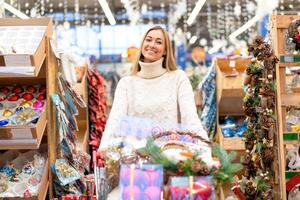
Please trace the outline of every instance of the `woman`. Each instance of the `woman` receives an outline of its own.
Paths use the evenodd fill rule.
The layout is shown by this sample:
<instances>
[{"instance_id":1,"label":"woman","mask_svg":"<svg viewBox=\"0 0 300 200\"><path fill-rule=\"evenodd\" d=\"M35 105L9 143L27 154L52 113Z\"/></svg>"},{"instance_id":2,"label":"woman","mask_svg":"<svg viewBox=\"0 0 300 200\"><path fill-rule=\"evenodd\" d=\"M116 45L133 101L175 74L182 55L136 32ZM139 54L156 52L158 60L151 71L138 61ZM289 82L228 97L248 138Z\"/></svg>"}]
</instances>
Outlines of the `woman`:
<instances>
[{"instance_id":1,"label":"woman","mask_svg":"<svg viewBox=\"0 0 300 200\"><path fill-rule=\"evenodd\" d=\"M113 105L105 129L100 146L100 150L104 150L112 143L110 138L118 136L120 128L120 119L125 116L132 116L151 119L163 123L170 123L174 124L179 122L197 128L197 132L204 138L208 140L207 132L203 130L200 120L197 115L192 88L187 76L182 70L178 70L176 66L171 44L168 34L163 28L156 26L146 31L138 54L138 58L133 67L132 75L125 77L120 80L116 89Z\"/></svg>"}]
</instances>

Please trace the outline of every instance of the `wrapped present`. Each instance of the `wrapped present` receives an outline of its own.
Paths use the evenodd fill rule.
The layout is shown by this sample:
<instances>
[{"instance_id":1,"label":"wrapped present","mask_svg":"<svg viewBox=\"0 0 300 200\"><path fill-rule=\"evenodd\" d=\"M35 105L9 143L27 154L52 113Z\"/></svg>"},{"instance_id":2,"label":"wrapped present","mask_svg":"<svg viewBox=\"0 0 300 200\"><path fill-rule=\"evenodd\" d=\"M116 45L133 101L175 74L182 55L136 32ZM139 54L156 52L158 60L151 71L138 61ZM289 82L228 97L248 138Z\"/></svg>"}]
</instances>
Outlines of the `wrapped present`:
<instances>
[{"instance_id":1,"label":"wrapped present","mask_svg":"<svg viewBox=\"0 0 300 200\"><path fill-rule=\"evenodd\" d=\"M196 177L190 176L188 177L171 177L169 180L169 199L172 200L214 200L215 198L214 186L213 181L213 177L211 176Z\"/></svg>"},{"instance_id":2,"label":"wrapped present","mask_svg":"<svg viewBox=\"0 0 300 200\"><path fill-rule=\"evenodd\" d=\"M121 165L120 176L120 183L119 185L121 190L120 195L121 195L120 199L125 200L139 200L143 199L152 200L160 200L162 196L163 174L163 169L162 165L146 164L132 164L130 165Z\"/></svg>"}]
</instances>

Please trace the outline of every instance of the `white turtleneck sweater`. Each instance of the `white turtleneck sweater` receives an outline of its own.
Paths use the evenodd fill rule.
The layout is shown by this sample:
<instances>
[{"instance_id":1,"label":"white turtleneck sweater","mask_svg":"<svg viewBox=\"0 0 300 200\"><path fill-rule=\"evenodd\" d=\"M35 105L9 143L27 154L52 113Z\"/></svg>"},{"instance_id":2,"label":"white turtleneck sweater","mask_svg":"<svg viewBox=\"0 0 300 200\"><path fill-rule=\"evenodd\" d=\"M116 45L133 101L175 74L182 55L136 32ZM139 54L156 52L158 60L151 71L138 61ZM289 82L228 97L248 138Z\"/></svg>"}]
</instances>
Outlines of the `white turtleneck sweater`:
<instances>
[{"instance_id":1,"label":"white turtleneck sweater","mask_svg":"<svg viewBox=\"0 0 300 200\"><path fill-rule=\"evenodd\" d=\"M111 144L113 138L119 137L120 127L120 120L125 116L131 116L143 118L149 118L163 124L173 124L178 123L178 106L181 117L180 120L182 124L188 125L197 128L197 132L204 138L208 139L207 133L203 128L200 120L197 114L192 88L188 78L184 71L181 70L169 71L162 67L163 59L150 63L139 62L141 69L136 75L127 76L122 78L119 82L116 89L114 100L101 142L100 149L104 149Z\"/></svg>"}]
</instances>

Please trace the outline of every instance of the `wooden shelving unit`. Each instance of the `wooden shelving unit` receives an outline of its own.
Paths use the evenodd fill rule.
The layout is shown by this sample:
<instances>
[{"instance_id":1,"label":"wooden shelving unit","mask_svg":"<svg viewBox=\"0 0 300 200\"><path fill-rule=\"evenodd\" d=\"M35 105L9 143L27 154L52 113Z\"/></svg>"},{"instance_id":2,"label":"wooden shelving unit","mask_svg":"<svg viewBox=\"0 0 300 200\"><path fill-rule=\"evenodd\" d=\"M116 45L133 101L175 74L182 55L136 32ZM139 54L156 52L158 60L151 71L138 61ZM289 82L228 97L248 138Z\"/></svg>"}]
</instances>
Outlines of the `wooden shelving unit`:
<instances>
[{"instance_id":1,"label":"wooden shelving unit","mask_svg":"<svg viewBox=\"0 0 300 200\"><path fill-rule=\"evenodd\" d=\"M220 144L224 149L229 150L245 150L243 139L239 137L235 137L227 138L223 136L219 123L219 118L222 116L244 116L243 111L243 99L244 95L243 86L243 80L244 72L246 68L248 63L250 62L250 58L241 58L232 60L223 58L216 58L216 69L217 99L217 130L218 140ZM230 62L232 66L232 61L235 66L235 70L230 66Z\"/></svg>"},{"instance_id":2,"label":"wooden shelving unit","mask_svg":"<svg viewBox=\"0 0 300 200\"><path fill-rule=\"evenodd\" d=\"M300 106L300 93L288 93L285 88L286 88L286 81L288 77L286 75L286 67L299 66L300 62L300 54L296 55L286 54L285 49L285 42L286 40L285 35L288 28L292 21L296 19L300 19L300 16L284 15L274 15L271 17L272 23L272 28L271 32L273 49L275 54L280 60L276 67L276 74L277 96L277 116L278 142L279 176L280 193L281 193L280 199L287 199L286 188L286 181L292 177L300 172L294 171L286 171L286 161L285 157L286 153L286 146L293 144L299 144L299 133L290 133L286 132L285 123L286 111L286 107L292 105L296 106Z\"/></svg>"},{"instance_id":3,"label":"wooden shelving unit","mask_svg":"<svg viewBox=\"0 0 300 200\"><path fill-rule=\"evenodd\" d=\"M86 108L80 108L78 105L78 116L76 116L76 118L78 125L79 130L77 133L78 140L78 144L79 148L85 152L88 152L89 150L88 142L89 140L89 127L88 101L88 94L87 75L87 66L85 66L85 72L81 82L76 84L75 83L74 89L77 93L81 95L87 106Z\"/></svg>"},{"instance_id":4,"label":"wooden shelving unit","mask_svg":"<svg viewBox=\"0 0 300 200\"><path fill-rule=\"evenodd\" d=\"M52 184L52 176L50 172L50 165L54 163L56 158L56 150L57 146L56 137L56 117L54 108L51 100L51 96L57 89L57 83L56 79L57 73L57 60L52 51L50 44L50 38L52 35L53 29L52 18L41 18L24 20L12 18L7 18L5 19L0 19L0 26L43 26L47 28L43 36L43 38L33 55L24 55L16 54L6 55L14 58L13 56L25 58L30 60L30 67L35 69L32 75L26 75L10 73L4 73L0 72L0 86L17 84L22 85L32 85L41 84L46 85L46 97L47 95L44 114L39 119L36 125L13 127L1 127L0 131L4 132L5 131L12 133L18 129L27 130L32 133L33 138L29 144L25 139L16 140L14 139L0 140L0 150L17 149L39 149L42 138L47 136L48 155L48 159L46 163L44 172L39 189L38 196L32 197L29 199L39 200L43 200L47 197L48 187L51 199L53 189ZM0 67L9 67L5 61L5 55L0 55ZM25 199L23 198L7 198L10 199Z\"/></svg>"},{"instance_id":5,"label":"wooden shelving unit","mask_svg":"<svg viewBox=\"0 0 300 200\"><path fill-rule=\"evenodd\" d=\"M219 122L220 117L231 116L240 117L244 116L243 107L243 101L244 93L243 88L244 72L246 68L248 63L250 62L250 58L242 58L232 59L218 58L215 60L216 64L216 76L217 98L217 113L216 117L217 125L216 129L217 131L217 139L221 147L229 151L233 150L238 152L238 157L245 149L244 140L240 137L224 137L221 130ZM224 200L227 195L234 195L231 189L231 184L226 184L219 188L218 193L218 200ZM229 66L235 65L235 69Z\"/></svg>"}]
</instances>

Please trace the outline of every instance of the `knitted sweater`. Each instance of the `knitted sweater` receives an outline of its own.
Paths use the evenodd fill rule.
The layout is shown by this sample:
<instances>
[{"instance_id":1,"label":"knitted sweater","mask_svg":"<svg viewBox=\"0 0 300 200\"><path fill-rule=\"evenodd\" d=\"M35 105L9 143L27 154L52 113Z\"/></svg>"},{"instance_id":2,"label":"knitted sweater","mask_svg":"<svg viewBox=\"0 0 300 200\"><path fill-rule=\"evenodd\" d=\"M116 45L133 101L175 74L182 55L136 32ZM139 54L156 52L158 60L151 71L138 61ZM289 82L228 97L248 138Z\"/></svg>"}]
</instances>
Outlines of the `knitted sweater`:
<instances>
[{"instance_id":1,"label":"knitted sweater","mask_svg":"<svg viewBox=\"0 0 300 200\"><path fill-rule=\"evenodd\" d=\"M139 62L141 70L137 75L133 75L122 78L119 82L116 89L114 101L112 107L101 142L100 149L104 149L109 146L112 140L111 139L119 136L120 128L120 119L125 116L132 116L144 118L149 118L164 124L173 124L178 123L178 107L180 114L180 123L187 125L192 126L197 128L197 132L204 138L208 139L207 133L203 128L197 113L192 88L188 78L184 71L178 70L167 72L162 66L163 58L153 63L147 63Z\"/></svg>"}]
</instances>

